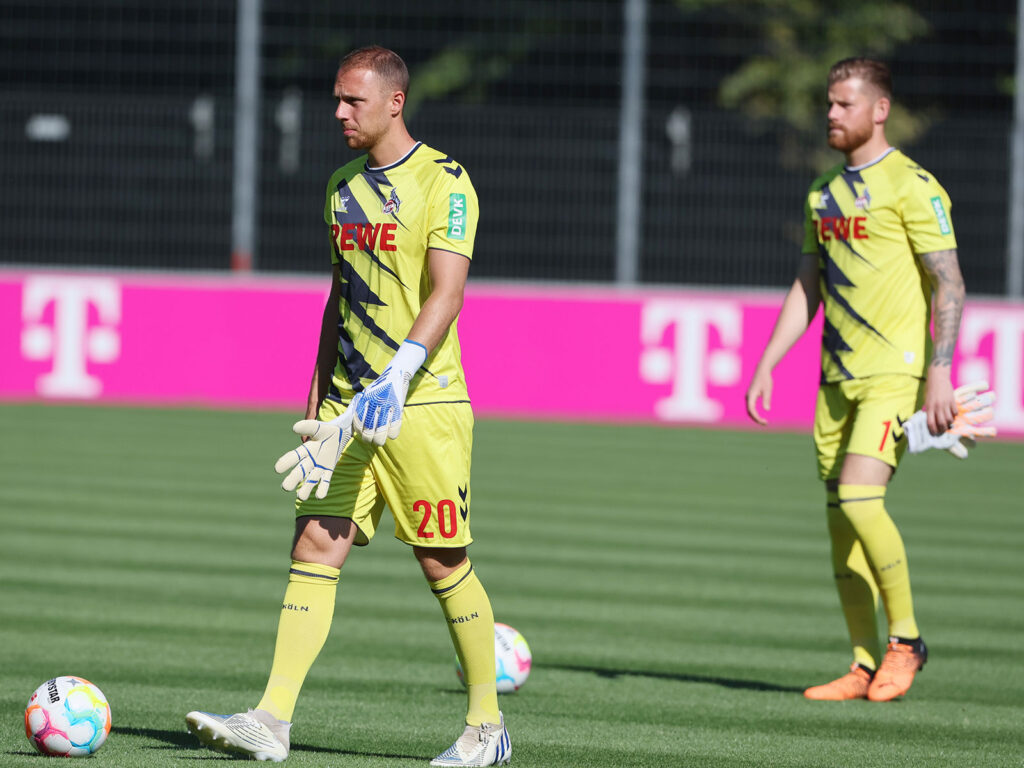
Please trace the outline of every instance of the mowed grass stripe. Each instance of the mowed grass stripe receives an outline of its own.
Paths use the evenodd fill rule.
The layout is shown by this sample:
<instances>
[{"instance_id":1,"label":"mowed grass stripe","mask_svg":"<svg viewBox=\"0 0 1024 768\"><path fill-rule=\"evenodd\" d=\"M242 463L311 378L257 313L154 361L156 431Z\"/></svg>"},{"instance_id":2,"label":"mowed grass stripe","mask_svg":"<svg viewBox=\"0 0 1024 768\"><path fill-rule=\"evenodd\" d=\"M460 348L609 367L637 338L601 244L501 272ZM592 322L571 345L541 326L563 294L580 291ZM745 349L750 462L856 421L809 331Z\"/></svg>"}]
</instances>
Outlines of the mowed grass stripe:
<instances>
[{"instance_id":1,"label":"mowed grass stripe","mask_svg":"<svg viewBox=\"0 0 1024 768\"><path fill-rule=\"evenodd\" d=\"M477 424L473 483L474 559L499 617L526 632L537 666L524 690L500 702L513 729L515 766L649 766L1018 765L1021 748L1020 585L1014 554L1024 527L1017 512L1021 445L982 445L967 463L938 454L907 458L888 500L907 541L919 617L933 656L906 701L883 707L860 701L826 707L802 699L801 687L841 673L849 658L830 571L823 502L808 435L482 421ZM25 745L18 721L27 693L52 673L92 674L115 703L115 734L99 757L110 766L175 765L203 757L182 734L182 713L195 707L228 711L253 705L265 682L287 567L292 508L269 465L292 444L291 415L62 407L1 406L0 465L0 646L4 647L0 686L4 743ZM419 766L453 739L463 706L446 629L407 547L392 540L387 516L371 549L354 553L343 575L332 634L299 699L292 766ZM40 462L56 462L65 472L50 483L37 482ZM147 451L125 451L133 434L161 436ZM12 747L3 764L32 766L38 761ZM67 427L68 439L55 445L40 436Z\"/></svg>"}]
</instances>

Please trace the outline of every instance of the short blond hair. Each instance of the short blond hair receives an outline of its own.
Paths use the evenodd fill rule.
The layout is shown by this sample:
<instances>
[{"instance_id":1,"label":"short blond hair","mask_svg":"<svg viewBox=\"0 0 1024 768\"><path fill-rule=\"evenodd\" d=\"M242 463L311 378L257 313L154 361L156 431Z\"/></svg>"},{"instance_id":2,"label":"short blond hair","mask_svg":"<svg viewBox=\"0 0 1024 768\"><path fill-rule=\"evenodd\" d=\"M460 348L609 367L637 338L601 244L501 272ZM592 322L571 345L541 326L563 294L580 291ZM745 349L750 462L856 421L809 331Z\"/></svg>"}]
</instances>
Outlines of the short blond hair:
<instances>
[{"instance_id":1,"label":"short blond hair","mask_svg":"<svg viewBox=\"0 0 1024 768\"><path fill-rule=\"evenodd\" d=\"M376 45L355 49L340 60L338 72L359 69L366 69L374 72L383 84L391 89L407 93L409 85L409 73L405 63L399 55L392 50Z\"/></svg>"},{"instance_id":2,"label":"short blond hair","mask_svg":"<svg viewBox=\"0 0 1024 768\"><path fill-rule=\"evenodd\" d=\"M887 64L881 61L864 57L854 57L841 60L832 65L828 74L828 85L832 87L835 83L854 78L858 78L874 86L884 98L891 100L893 89L891 72Z\"/></svg>"}]
</instances>

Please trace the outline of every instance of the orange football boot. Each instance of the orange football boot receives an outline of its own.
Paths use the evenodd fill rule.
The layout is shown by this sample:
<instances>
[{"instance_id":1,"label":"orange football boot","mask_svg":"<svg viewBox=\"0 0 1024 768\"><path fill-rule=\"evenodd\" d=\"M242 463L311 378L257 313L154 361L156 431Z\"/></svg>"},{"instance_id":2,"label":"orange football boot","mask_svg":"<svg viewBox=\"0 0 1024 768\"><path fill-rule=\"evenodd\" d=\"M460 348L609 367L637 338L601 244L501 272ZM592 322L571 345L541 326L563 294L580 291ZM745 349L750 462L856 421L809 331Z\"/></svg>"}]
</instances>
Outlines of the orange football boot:
<instances>
[{"instance_id":1,"label":"orange football boot","mask_svg":"<svg viewBox=\"0 0 1024 768\"><path fill-rule=\"evenodd\" d=\"M804 695L807 699L836 701L866 698L875 672L855 661L850 667L850 671L841 677L826 684L810 687L804 691Z\"/></svg>"},{"instance_id":2,"label":"orange football boot","mask_svg":"<svg viewBox=\"0 0 1024 768\"><path fill-rule=\"evenodd\" d=\"M867 693L868 699L875 702L889 701L906 693L910 688L917 671L921 670L927 660L927 647L921 638L909 639L890 636L888 649L878 670L871 683Z\"/></svg>"}]
</instances>

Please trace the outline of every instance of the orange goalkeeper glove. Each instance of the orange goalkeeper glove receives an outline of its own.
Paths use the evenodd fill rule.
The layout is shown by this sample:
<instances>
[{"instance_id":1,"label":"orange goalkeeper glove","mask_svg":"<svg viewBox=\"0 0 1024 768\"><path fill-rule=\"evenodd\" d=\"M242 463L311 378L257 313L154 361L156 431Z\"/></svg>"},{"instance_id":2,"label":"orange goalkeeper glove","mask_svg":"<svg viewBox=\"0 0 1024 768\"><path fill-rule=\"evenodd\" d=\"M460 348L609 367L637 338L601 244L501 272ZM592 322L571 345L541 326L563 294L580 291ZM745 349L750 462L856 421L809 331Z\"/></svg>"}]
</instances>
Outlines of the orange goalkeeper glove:
<instances>
[{"instance_id":1,"label":"orange goalkeeper glove","mask_svg":"<svg viewBox=\"0 0 1024 768\"><path fill-rule=\"evenodd\" d=\"M980 381L955 389L958 411L953 423L943 434L936 436L930 433L927 423L927 414L921 409L902 425L908 440L908 450L912 453L920 453L932 448L945 449L957 458L967 459L968 449L975 446L975 438L996 436L995 426L983 426L992 420L994 414L992 406L995 401L995 391L986 391L989 383Z\"/></svg>"}]
</instances>

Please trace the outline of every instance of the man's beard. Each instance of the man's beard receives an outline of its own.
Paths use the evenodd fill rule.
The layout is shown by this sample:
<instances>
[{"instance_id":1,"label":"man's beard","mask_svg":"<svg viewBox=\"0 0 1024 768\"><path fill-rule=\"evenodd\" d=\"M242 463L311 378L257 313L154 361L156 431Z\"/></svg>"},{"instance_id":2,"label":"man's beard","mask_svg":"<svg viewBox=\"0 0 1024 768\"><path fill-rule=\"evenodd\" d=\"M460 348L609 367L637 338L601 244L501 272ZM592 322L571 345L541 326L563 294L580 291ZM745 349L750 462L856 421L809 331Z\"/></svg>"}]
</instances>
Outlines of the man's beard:
<instances>
[{"instance_id":1,"label":"man's beard","mask_svg":"<svg viewBox=\"0 0 1024 768\"><path fill-rule=\"evenodd\" d=\"M866 143L872 137L872 131L869 126L861 130L854 129L839 129L838 133L834 134L828 133L827 140L830 147L841 152L849 152L854 150Z\"/></svg>"}]
</instances>

